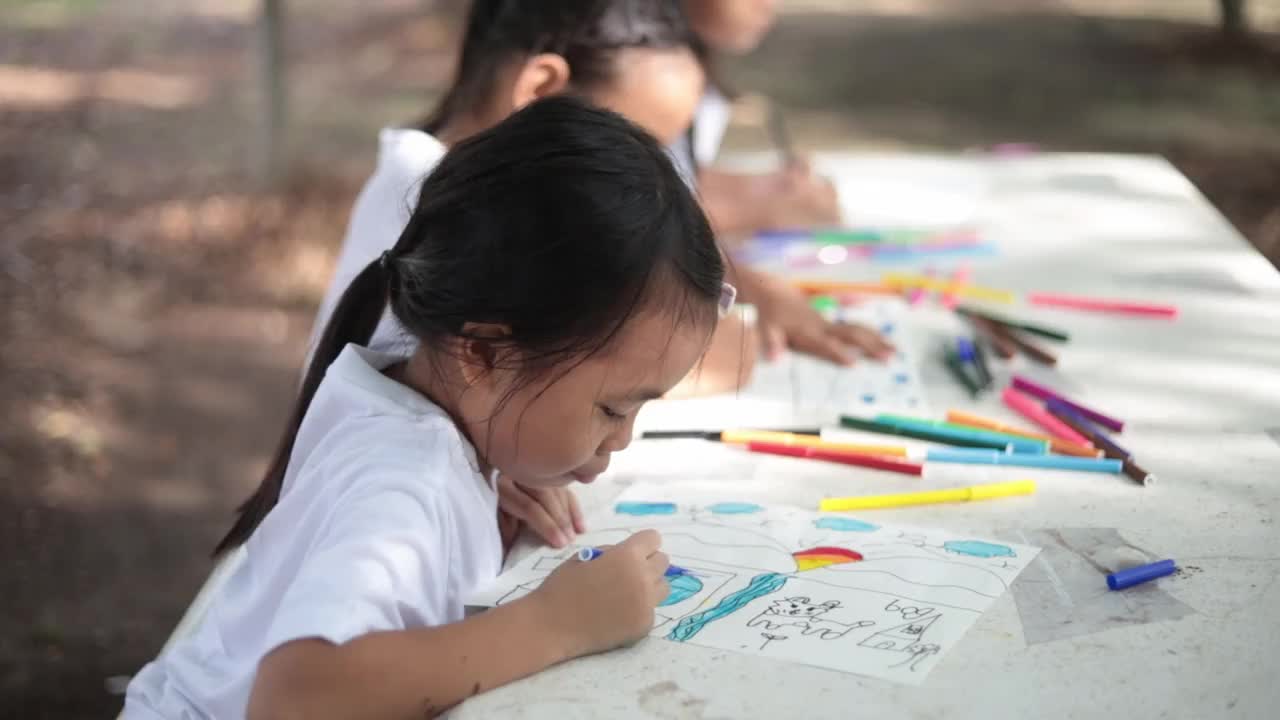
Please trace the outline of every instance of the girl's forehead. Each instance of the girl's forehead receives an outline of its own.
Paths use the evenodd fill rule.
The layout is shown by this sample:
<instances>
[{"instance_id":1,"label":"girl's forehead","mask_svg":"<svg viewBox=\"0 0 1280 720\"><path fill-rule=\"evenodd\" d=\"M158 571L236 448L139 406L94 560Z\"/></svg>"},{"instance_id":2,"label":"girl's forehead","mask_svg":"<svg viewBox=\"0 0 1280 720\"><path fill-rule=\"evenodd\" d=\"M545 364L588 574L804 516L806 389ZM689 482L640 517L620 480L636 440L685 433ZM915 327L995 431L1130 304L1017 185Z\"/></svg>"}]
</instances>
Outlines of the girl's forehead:
<instances>
[{"instance_id":1,"label":"girl's forehead","mask_svg":"<svg viewBox=\"0 0 1280 720\"><path fill-rule=\"evenodd\" d=\"M610 378L606 382L635 382L648 379L650 385L661 384L672 375L670 384L674 385L696 362L705 349L710 329L691 322L681 322L666 313L640 312L628 320L607 350L591 359L598 369Z\"/></svg>"},{"instance_id":2,"label":"girl's forehead","mask_svg":"<svg viewBox=\"0 0 1280 720\"><path fill-rule=\"evenodd\" d=\"M663 49L630 48L619 51L614 76L605 87L594 88L590 94L595 102L628 118L667 145L683 135L692 122L705 86L705 71L695 56L687 48Z\"/></svg>"}]
</instances>

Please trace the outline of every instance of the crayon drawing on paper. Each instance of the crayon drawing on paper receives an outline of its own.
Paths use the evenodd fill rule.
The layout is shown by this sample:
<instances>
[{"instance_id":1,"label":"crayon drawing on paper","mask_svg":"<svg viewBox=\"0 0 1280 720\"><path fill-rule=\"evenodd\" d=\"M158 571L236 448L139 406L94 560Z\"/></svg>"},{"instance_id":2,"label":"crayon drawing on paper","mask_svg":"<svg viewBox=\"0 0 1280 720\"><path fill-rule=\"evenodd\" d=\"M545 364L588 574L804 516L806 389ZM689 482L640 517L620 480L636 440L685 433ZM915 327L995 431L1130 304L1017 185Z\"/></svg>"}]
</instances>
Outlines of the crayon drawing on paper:
<instances>
[{"instance_id":1,"label":"crayon drawing on paper","mask_svg":"<svg viewBox=\"0 0 1280 720\"><path fill-rule=\"evenodd\" d=\"M656 612L652 637L763 656L918 685L1036 555L1038 548L934 530L890 526L841 515L828 515L728 501L704 505L680 504L670 513L639 515L629 512L649 489L637 485L612 511L593 519L592 531L578 538L579 545L559 551L543 547L524 558L468 602L476 606L494 606L529 593L552 570L582 547L617 543L638 529L653 527L663 534L663 550L689 574L667 579L672 589Z\"/></svg>"}]
</instances>

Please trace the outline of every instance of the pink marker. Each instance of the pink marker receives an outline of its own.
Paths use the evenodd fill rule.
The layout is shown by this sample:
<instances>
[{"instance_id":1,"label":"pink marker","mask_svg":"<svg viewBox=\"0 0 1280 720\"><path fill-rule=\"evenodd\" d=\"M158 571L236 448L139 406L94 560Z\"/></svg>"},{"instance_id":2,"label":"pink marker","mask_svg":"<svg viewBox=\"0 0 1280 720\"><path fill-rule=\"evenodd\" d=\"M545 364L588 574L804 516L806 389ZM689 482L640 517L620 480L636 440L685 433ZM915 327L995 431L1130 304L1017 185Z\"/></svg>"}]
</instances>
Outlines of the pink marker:
<instances>
[{"instance_id":1,"label":"pink marker","mask_svg":"<svg viewBox=\"0 0 1280 720\"><path fill-rule=\"evenodd\" d=\"M1008 387L1001 393L1004 404L1060 439L1085 445L1091 441L1046 411L1042 406L1029 396L1023 394L1012 387Z\"/></svg>"},{"instance_id":2,"label":"pink marker","mask_svg":"<svg viewBox=\"0 0 1280 720\"><path fill-rule=\"evenodd\" d=\"M1028 293L1025 301L1032 305L1121 314L1127 314L1174 318L1179 312L1175 306L1159 304L1119 301L1049 293Z\"/></svg>"},{"instance_id":3,"label":"pink marker","mask_svg":"<svg viewBox=\"0 0 1280 720\"><path fill-rule=\"evenodd\" d=\"M962 287L967 284L971 276L971 266L967 262L961 264L953 274L951 279L953 288L957 288ZM941 300L944 307L954 310L959 304L959 295L953 290L947 292L942 296Z\"/></svg>"},{"instance_id":4,"label":"pink marker","mask_svg":"<svg viewBox=\"0 0 1280 720\"><path fill-rule=\"evenodd\" d=\"M922 287L917 287L910 290L907 296L907 302L909 306L917 306L926 298L926 290ZM924 275L930 277L934 276L934 271L932 267L926 267L923 271Z\"/></svg>"},{"instance_id":5,"label":"pink marker","mask_svg":"<svg viewBox=\"0 0 1280 720\"><path fill-rule=\"evenodd\" d=\"M1012 387L1024 393L1045 400L1057 400L1084 417L1115 432L1122 432L1124 425L1123 421L1075 402L1050 389L1023 376L1015 374L1012 379Z\"/></svg>"}]
</instances>

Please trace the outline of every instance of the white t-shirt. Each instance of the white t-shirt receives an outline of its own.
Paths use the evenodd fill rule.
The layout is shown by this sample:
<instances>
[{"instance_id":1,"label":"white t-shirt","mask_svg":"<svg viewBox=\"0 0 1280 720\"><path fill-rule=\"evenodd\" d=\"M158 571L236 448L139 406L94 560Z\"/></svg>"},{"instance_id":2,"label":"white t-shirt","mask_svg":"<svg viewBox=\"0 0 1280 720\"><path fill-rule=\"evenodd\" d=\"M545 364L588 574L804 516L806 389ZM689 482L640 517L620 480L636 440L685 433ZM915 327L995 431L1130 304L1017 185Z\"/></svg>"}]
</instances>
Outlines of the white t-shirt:
<instances>
[{"instance_id":1,"label":"white t-shirt","mask_svg":"<svg viewBox=\"0 0 1280 720\"><path fill-rule=\"evenodd\" d=\"M329 369L299 429L279 501L245 545L245 560L219 588L197 630L147 666L129 683L124 714L127 719L243 718L259 662L270 650L295 639L319 638L339 645L369 632L439 625L462 620L464 596L497 575L502 563L502 545L497 526L497 496L493 484L480 473L475 452L443 410L419 394L379 372L400 358L349 344Z\"/></svg>"},{"instance_id":2,"label":"white t-shirt","mask_svg":"<svg viewBox=\"0 0 1280 720\"><path fill-rule=\"evenodd\" d=\"M379 133L379 152L375 170L357 197L333 276L317 315L309 347L314 346L341 297L351 282L366 266L395 245L404 229L417 202L422 182L446 153L446 147L431 135L416 129L386 128ZM367 346L377 351L394 353L403 357L410 355L416 344L387 310Z\"/></svg>"},{"instance_id":3,"label":"white t-shirt","mask_svg":"<svg viewBox=\"0 0 1280 720\"><path fill-rule=\"evenodd\" d=\"M694 118L693 129L694 144L692 158L696 158L697 167L709 167L715 162L732 116L732 105L726 97L713 87L708 87L700 101ZM688 134L682 136L670 147L670 153L677 168L691 185L696 185L696 169L691 161Z\"/></svg>"}]
</instances>

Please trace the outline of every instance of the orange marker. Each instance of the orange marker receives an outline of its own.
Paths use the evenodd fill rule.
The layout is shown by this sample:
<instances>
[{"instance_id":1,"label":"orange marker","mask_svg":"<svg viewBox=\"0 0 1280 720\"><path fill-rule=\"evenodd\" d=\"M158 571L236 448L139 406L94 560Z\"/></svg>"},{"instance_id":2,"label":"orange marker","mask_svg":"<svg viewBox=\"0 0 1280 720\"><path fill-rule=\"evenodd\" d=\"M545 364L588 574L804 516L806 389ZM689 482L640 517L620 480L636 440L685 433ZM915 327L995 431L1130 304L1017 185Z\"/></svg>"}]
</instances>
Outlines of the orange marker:
<instances>
[{"instance_id":1,"label":"orange marker","mask_svg":"<svg viewBox=\"0 0 1280 720\"><path fill-rule=\"evenodd\" d=\"M947 411L946 420L951 423L1050 442L1050 451L1060 454L1095 458L1103 456L1103 452L1097 449L1090 443L1076 443L1040 433L1028 431L991 419L956 410Z\"/></svg>"},{"instance_id":2,"label":"orange marker","mask_svg":"<svg viewBox=\"0 0 1280 720\"><path fill-rule=\"evenodd\" d=\"M901 293L900 289L884 283L876 282L853 282L829 280L804 280L799 279L790 281L792 285L803 292L811 294L840 294L844 293L861 294L885 294L896 295Z\"/></svg>"}]
</instances>

